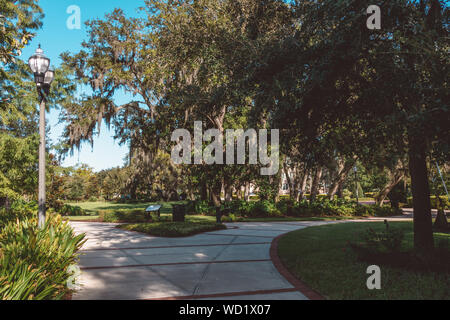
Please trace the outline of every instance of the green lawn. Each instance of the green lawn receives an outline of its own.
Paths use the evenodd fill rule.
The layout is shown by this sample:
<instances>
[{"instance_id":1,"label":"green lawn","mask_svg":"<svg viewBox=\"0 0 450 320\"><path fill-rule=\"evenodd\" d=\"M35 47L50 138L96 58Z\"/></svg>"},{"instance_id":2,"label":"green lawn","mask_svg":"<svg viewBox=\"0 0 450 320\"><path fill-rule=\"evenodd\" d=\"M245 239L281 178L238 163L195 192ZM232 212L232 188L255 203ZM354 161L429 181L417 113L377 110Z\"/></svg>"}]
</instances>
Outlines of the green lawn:
<instances>
[{"instance_id":1,"label":"green lawn","mask_svg":"<svg viewBox=\"0 0 450 320\"><path fill-rule=\"evenodd\" d=\"M226 225L207 222L157 222L155 223L150 223L128 224L119 226L119 228L130 231L142 232L150 235L162 237L185 237L190 236L204 232L226 229Z\"/></svg>"},{"instance_id":2,"label":"green lawn","mask_svg":"<svg viewBox=\"0 0 450 320\"><path fill-rule=\"evenodd\" d=\"M358 261L354 253L348 246L348 241L357 241L360 234L370 227L379 231L385 229L384 222L359 222L313 227L291 232L280 239L278 248L280 257L284 265L296 276L328 299L450 299L450 274L423 273L388 267L381 265L381 290L367 290L366 282L369 275L365 273L369 264ZM405 237L402 249L407 250L413 247L413 235L412 222L391 222L390 226L401 228L405 231ZM450 241L450 234L435 234L436 243L443 240Z\"/></svg>"},{"instance_id":3,"label":"green lawn","mask_svg":"<svg viewBox=\"0 0 450 320\"><path fill-rule=\"evenodd\" d=\"M168 214L172 212L172 204L184 203L182 202L174 202L156 203L152 202L136 203L128 203L106 202L76 202L72 203L66 203L73 206L78 206L85 210L89 214L98 215L98 212L102 210L127 209L145 209L149 206L153 204L162 204L161 213L166 213Z\"/></svg>"}]
</instances>

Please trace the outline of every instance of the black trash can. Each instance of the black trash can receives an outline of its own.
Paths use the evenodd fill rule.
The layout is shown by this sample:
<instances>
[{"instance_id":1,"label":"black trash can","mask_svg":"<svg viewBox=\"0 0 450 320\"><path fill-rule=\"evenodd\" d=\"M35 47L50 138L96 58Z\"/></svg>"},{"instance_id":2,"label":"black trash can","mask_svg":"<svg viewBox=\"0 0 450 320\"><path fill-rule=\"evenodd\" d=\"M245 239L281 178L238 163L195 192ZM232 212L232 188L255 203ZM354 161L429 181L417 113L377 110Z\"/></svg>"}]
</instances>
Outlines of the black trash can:
<instances>
[{"instance_id":1,"label":"black trash can","mask_svg":"<svg viewBox=\"0 0 450 320\"><path fill-rule=\"evenodd\" d=\"M220 207L217 207L215 208L216 212L216 222L217 224L221 224L222 222L221 223L222 212Z\"/></svg>"},{"instance_id":2,"label":"black trash can","mask_svg":"<svg viewBox=\"0 0 450 320\"><path fill-rule=\"evenodd\" d=\"M173 214L172 212L174 222L185 222L185 218L186 210L185 205L173 205Z\"/></svg>"}]
</instances>

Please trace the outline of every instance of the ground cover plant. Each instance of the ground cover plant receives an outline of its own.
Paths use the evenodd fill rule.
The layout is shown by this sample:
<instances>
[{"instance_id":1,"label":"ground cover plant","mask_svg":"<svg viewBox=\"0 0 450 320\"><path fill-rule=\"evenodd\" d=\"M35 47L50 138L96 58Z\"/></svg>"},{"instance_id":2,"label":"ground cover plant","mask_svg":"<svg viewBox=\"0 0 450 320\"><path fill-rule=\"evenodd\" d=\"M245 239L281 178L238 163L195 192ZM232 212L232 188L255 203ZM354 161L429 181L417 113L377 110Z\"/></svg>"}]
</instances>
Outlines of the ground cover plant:
<instances>
[{"instance_id":1,"label":"ground cover plant","mask_svg":"<svg viewBox=\"0 0 450 320\"><path fill-rule=\"evenodd\" d=\"M48 214L46 224L42 229L38 228L36 213L36 208L35 204L18 203L13 205L11 209L0 209L0 300L35 300L62 299L70 293L67 283L71 275L69 267L76 264L78 256L77 252L84 242L84 235L75 236L71 227L57 215Z\"/></svg>"}]
</instances>

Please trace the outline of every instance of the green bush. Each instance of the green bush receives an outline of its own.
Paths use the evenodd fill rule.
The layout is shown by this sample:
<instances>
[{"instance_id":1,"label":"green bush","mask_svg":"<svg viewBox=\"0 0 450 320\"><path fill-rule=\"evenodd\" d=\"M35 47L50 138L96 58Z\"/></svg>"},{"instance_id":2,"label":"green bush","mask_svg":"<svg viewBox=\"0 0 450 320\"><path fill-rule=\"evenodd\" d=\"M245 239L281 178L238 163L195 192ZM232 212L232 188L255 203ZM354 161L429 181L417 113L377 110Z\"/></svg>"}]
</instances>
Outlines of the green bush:
<instances>
[{"instance_id":1,"label":"green bush","mask_svg":"<svg viewBox=\"0 0 450 320\"><path fill-rule=\"evenodd\" d=\"M186 206L186 213L189 214L193 214L206 215L215 214L215 211L214 206L210 205L211 204L207 201L203 200L197 200L193 201L189 201Z\"/></svg>"},{"instance_id":2,"label":"green bush","mask_svg":"<svg viewBox=\"0 0 450 320\"><path fill-rule=\"evenodd\" d=\"M244 200L235 200L228 202L224 203L224 208L222 208L229 211L229 212L239 216L248 216L253 207L255 202L248 202Z\"/></svg>"},{"instance_id":3,"label":"green bush","mask_svg":"<svg viewBox=\"0 0 450 320\"><path fill-rule=\"evenodd\" d=\"M404 238L404 232L402 229L389 227L388 223L386 221L386 229L380 233L376 231L371 228L367 230L363 235L363 246L372 250L375 252L399 252Z\"/></svg>"},{"instance_id":4,"label":"green bush","mask_svg":"<svg viewBox=\"0 0 450 320\"><path fill-rule=\"evenodd\" d=\"M6 210L5 208L0 208L0 230L2 230L4 226L10 222L19 220L19 221L23 220L27 218L37 217L38 205L34 202L27 203L22 201L15 201L11 206L10 210Z\"/></svg>"},{"instance_id":5,"label":"green bush","mask_svg":"<svg viewBox=\"0 0 450 320\"><path fill-rule=\"evenodd\" d=\"M387 206L380 207L373 205L368 206L359 204L354 201L350 201L342 199L329 200L325 199L321 200L317 200L312 202L305 200L291 204L288 202L280 201L277 205L282 214L285 214L289 216L300 217L327 216L378 216L382 217L396 215L400 214L400 211Z\"/></svg>"},{"instance_id":6,"label":"green bush","mask_svg":"<svg viewBox=\"0 0 450 320\"><path fill-rule=\"evenodd\" d=\"M64 204L61 209L58 211L60 215L65 216L86 216L87 214L85 210L78 206L73 206L68 204Z\"/></svg>"},{"instance_id":7,"label":"green bush","mask_svg":"<svg viewBox=\"0 0 450 320\"><path fill-rule=\"evenodd\" d=\"M251 217L273 217L282 216L281 212L279 211L274 203L268 200L263 200L254 203L248 215Z\"/></svg>"},{"instance_id":8,"label":"green bush","mask_svg":"<svg viewBox=\"0 0 450 320\"><path fill-rule=\"evenodd\" d=\"M49 215L43 229L38 228L36 218L32 216L24 217L10 221L3 225L0 232L0 300L21 300L62 299L69 291L67 287L67 281L71 275L68 271L69 266L75 265L77 257L76 252L82 247L84 235L75 236L70 226L62 221L60 216Z\"/></svg>"},{"instance_id":9,"label":"green bush","mask_svg":"<svg viewBox=\"0 0 450 320\"><path fill-rule=\"evenodd\" d=\"M449 210L450 208L450 202L447 196L440 196L439 198L441 199L445 210ZM431 207L434 209L437 209L439 202L436 197L437 196L430 196ZM412 197L409 197L407 200L408 207L413 207L413 204Z\"/></svg>"},{"instance_id":10,"label":"green bush","mask_svg":"<svg viewBox=\"0 0 450 320\"><path fill-rule=\"evenodd\" d=\"M128 222L132 223L139 222L147 222L149 219L149 215L142 209L119 209L115 210L100 210L99 213L100 220L111 223Z\"/></svg>"}]
</instances>

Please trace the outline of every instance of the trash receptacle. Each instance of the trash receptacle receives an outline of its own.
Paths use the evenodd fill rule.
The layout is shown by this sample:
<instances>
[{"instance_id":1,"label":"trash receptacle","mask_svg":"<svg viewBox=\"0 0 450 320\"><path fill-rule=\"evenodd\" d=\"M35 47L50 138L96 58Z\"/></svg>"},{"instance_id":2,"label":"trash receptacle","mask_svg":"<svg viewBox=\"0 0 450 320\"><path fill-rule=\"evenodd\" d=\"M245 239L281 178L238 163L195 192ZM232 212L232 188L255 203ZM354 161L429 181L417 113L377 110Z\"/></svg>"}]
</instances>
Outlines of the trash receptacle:
<instances>
[{"instance_id":1,"label":"trash receptacle","mask_svg":"<svg viewBox=\"0 0 450 320\"><path fill-rule=\"evenodd\" d=\"M222 222L221 223L222 212L220 207L217 207L215 208L216 212L216 222L217 224L221 224Z\"/></svg>"},{"instance_id":2,"label":"trash receptacle","mask_svg":"<svg viewBox=\"0 0 450 320\"><path fill-rule=\"evenodd\" d=\"M174 222L185 222L185 214L186 210L185 209L185 205L173 205L173 214L172 212Z\"/></svg>"}]
</instances>

